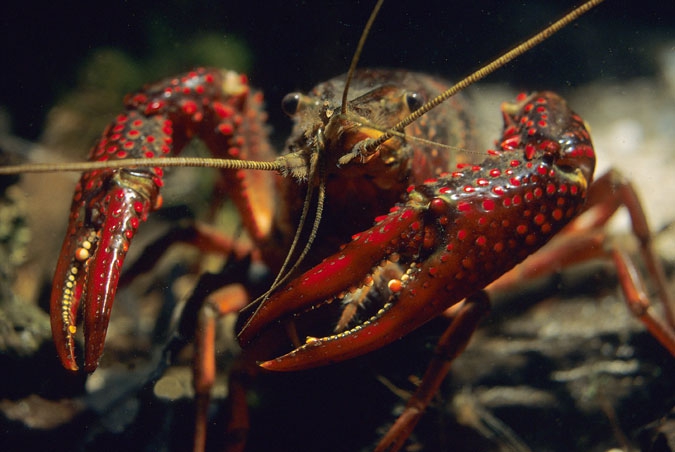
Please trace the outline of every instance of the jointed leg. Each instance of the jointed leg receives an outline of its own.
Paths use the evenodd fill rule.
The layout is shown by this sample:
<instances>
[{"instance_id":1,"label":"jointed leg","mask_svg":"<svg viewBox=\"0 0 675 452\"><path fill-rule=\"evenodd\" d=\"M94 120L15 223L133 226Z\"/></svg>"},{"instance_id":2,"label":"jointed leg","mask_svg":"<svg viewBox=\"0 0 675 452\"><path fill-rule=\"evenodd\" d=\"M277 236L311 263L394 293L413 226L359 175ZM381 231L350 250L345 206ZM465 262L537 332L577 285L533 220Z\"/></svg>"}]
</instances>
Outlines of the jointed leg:
<instances>
[{"instance_id":1,"label":"jointed leg","mask_svg":"<svg viewBox=\"0 0 675 452\"><path fill-rule=\"evenodd\" d=\"M523 281L559 271L568 266L595 258L611 258L617 269L617 274L626 300L631 310L646 326L654 337L675 356L675 320L672 296L668 290L664 271L662 265L653 250L652 237L644 211L632 186L619 172L612 170L600 178L590 187L585 212L581 215L539 252L527 259L520 265L489 286L488 291L492 292L508 290ZM660 320L649 303L638 271L627 256L608 243L604 226L620 206L625 206L630 214L633 233L638 240L642 256L649 274L658 292L665 316L665 322Z\"/></svg>"},{"instance_id":2,"label":"jointed leg","mask_svg":"<svg viewBox=\"0 0 675 452\"><path fill-rule=\"evenodd\" d=\"M449 325L438 342L432 359L418 388L408 401L403 412L379 443L375 452L389 452L399 450L412 432L427 407L438 390L449 370L453 360L465 349L471 336L476 329L480 321L489 311L489 302L487 294L481 291L463 301L457 310Z\"/></svg>"}]
</instances>

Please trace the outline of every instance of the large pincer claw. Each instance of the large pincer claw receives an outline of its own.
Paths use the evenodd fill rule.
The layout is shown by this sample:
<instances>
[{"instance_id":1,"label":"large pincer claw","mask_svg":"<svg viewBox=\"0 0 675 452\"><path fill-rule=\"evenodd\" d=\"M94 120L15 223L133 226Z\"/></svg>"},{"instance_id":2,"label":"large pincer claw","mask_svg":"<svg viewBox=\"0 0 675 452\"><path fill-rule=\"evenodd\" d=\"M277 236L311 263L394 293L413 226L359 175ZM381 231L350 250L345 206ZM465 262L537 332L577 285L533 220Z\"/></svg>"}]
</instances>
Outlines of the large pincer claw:
<instances>
[{"instance_id":1,"label":"large pincer claw","mask_svg":"<svg viewBox=\"0 0 675 452\"><path fill-rule=\"evenodd\" d=\"M101 355L122 265L131 240L141 222L146 220L148 213L157 207L158 199L157 177L153 170L106 170L85 173L77 187L71 210L70 223L55 273L50 304L53 336L57 351L64 367L72 371L78 370L75 352L75 336L77 329L79 305L83 303L85 352L84 367L87 372L92 372L97 368Z\"/></svg>"},{"instance_id":2,"label":"large pincer claw","mask_svg":"<svg viewBox=\"0 0 675 452\"><path fill-rule=\"evenodd\" d=\"M286 371L300 370L346 360L370 352L396 340L428 321L444 309L446 305L434 301L434 292L439 281L427 267L439 264L435 255L419 267L407 252L411 249L418 248L425 238L421 220L425 206L410 206L398 209L380 219L374 227L358 235L342 250L288 284L263 304L239 333L239 341L244 347L253 342L269 328L280 322L299 320L312 311L337 304L346 306L360 299L370 304L382 299L383 304L371 308L372 312L358 321L354 318L341 325L342 319L337 321L337 327L322 337L307 335L304 343L284 355L260 364L268 370Z\"/></svg>"}]
</instances>

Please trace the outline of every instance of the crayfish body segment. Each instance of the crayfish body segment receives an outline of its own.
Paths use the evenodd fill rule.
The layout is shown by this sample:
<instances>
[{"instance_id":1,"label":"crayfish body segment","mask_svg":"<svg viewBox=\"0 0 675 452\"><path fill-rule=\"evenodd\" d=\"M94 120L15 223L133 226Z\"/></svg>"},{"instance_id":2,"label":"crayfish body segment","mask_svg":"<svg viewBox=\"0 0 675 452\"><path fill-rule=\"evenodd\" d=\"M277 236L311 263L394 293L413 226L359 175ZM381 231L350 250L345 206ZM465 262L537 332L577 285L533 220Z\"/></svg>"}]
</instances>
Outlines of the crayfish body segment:
<instances>
[{"instance_id":1,"label":"crayfish body segment","mask_svg":"<svg viewBox=\"0 0 675 452\"><path fill-rule=\"evenodd\" d=\"M381 347L405 335L433 318L452 305L482 289L538 249L571 220L583 206L587 188L592 181L595 159L590 137L581 119L568 109L564 101L553 93L546 92L519 98L517 105L504 105L505 128L497 151L493 151L481 165L462 164L454 171L409 188L406 202L400 205L371 228L359 234L342 250L295 280L265 303L238 336L244 346L280 319L288 319L305 311L318 308L336 297L344 297L345 288L361 285L382 271L382 265L390 265L390 257L395 254L401 277L394 277L381 308L375 315L341 332L320 338L313 338L284 356L262 363L263 367L273 370L296 370L318 366L355 357Z\"/></svg>"}]
</instances>

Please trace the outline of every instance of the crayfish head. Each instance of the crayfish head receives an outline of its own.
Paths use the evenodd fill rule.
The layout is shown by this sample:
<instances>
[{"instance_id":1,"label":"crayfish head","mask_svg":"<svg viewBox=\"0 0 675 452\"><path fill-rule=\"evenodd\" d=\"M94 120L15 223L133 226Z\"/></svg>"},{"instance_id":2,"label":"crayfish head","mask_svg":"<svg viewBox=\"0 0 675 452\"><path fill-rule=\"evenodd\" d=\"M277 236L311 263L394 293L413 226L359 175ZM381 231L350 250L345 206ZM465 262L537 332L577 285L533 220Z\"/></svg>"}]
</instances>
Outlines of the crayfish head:
<instances>
[{"instance_id":1,"label":"crayfish head","mask_svg":"<svg viewBox=\"0 0 675 452\"><path fill-rule=\"evenodd\" d=\"M344 76L338 77L316 86L309 94L292 93L283 98L282 109L296 121L293 133L287 143L288 155L300 155L308 169L313 153L324 152L327 171L339 178L365 178L379 188L388 189L402 182L410 174L414 153L413 148L403 134L399 134L374 147L369 145L422 105L429 98L436 94L430 87L420 83L416 75L403 71L362 69L356 72L349 90L351 99L343 107L340 97L345 85ZM293 174L301 174L294 169Z\"/></svg>"}]
</instances>

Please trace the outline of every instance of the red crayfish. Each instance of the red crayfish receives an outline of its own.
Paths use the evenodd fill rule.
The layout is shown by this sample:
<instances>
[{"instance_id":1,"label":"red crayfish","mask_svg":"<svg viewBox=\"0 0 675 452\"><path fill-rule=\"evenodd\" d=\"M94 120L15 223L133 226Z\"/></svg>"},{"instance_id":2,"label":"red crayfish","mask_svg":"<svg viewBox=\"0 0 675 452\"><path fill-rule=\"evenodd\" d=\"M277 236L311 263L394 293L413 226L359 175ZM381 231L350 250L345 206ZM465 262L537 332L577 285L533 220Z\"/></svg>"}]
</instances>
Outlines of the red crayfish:
<instances>
[{"instance_id":1,"label":"red crayfish","mask_svg":"<svg viewBox=\"0 0 675 452\"><path fill-rule=\"evenodd\" d=\"M248 254L280 276L268 293L201 297L196 318L195 387L199 401L195 450L204 449L207 408L215 371L213 344L216 318L224 314L242 310L237 332L245 360L272 371L297 371L344 361L373 351L401 338L444 312L450 321L419 388L376 450L399 450L449 370L451 360L461 352L489 308L489 294L527 278L594 256L609 254L615 263L628 303L653 334L675 356L674 318L667 308L669 325L663 325L652 313L632 264L620 250L602 251L597 235L584 234L603 225L622 204L629 208L645 261L666 308L670 302L661 266L651 250L649 227L629 183L613 171L593 182L595 155L587 125L551 91L519 96L514 104L503 104L504 129L496 145L481 162L458 161L459 150L475 148L461 98L449 98L447 83L426 75L396 70L356 70L351 78L339 77L321 84L308 95L294 93L284 98L283 109L297 121L285 153L277 158L267 143L261 94L250 87L245 76L230 71L200 68L146 87L125 97L125 110L108 127L91 152L90 159L103 164L84 173L75 191L68 230L54 277L51 304L51 321L57 352L67 370L93 372L98 366L124 259L138 228L160 204L165 163L153 159L148 165L137 161L175 155L195 136L204 141L214 157L235 161L221 169L216 192L231 197L253 245L244 250L210 230L194 225L191 241L208 252ZM84 358L81 363L75 353L80 305L84 314ZM294 253L297 243L307 243L298 258ZM545 252L530 256L556 236ZM295 256L297 264L288 265L285 256Z\"/></svg>"}]
</instances>

